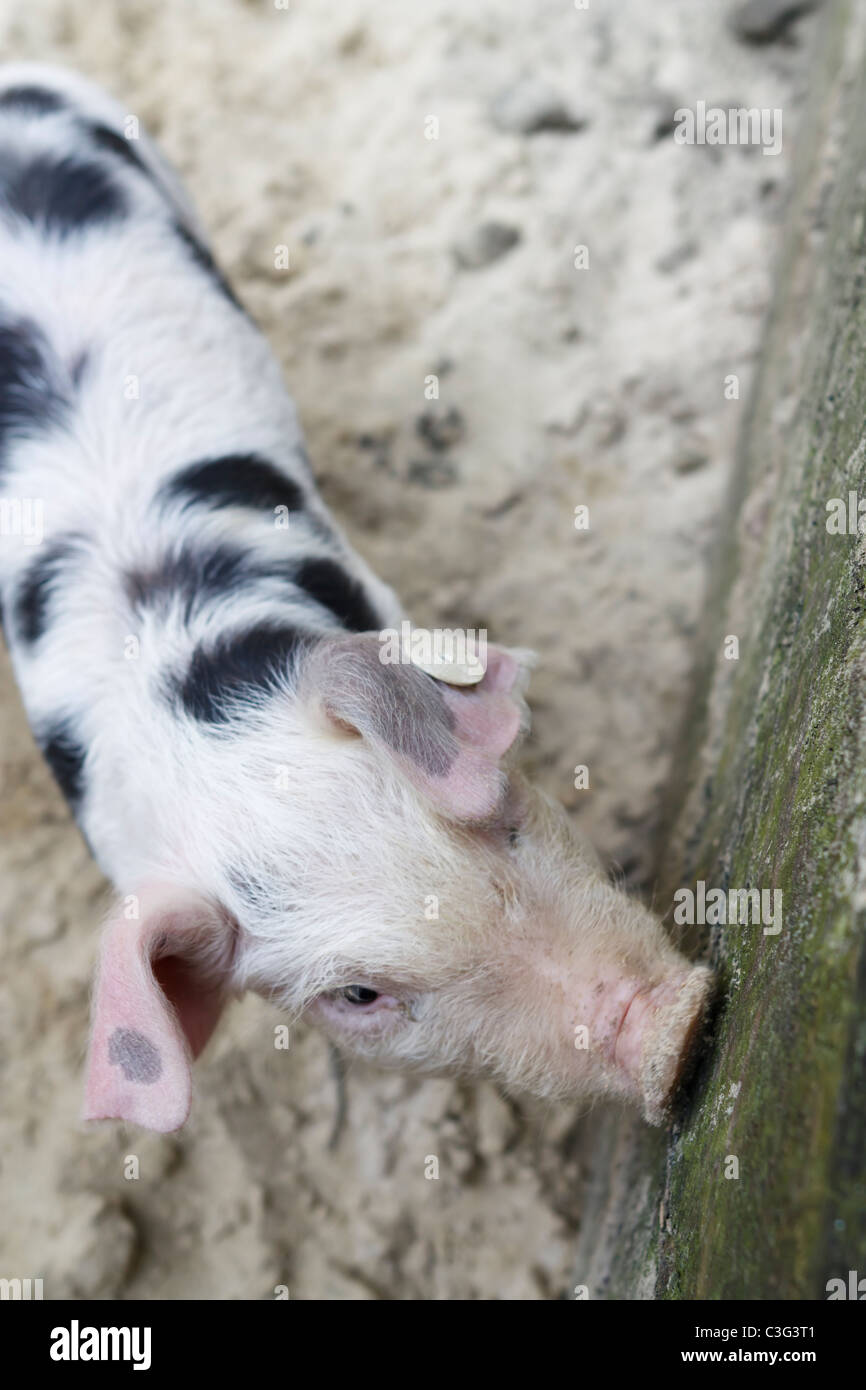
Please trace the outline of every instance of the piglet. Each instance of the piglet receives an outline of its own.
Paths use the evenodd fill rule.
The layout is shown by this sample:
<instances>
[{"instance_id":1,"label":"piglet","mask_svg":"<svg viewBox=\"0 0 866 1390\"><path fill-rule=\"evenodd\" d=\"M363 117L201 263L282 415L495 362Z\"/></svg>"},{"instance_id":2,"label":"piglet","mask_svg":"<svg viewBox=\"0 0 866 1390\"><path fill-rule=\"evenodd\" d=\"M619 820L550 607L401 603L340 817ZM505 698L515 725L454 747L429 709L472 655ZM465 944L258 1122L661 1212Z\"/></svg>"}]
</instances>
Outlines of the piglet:
<instances>
[{"instance_id":1,"label":"piglet","mask_svg":"<svg viewBox=\"0 0 866 1390\"><path fill-rule=\"evenodd\" d=\"M218 270L177 177L122 107L73 73L22 64L0 70L0 586L7 642L34 733L100 866L118 891L102 937L86 1083L86 1118L119 1118L165 1132L184 1124L191 1102L191 1062L205 1047L228 1000L247 989L320 1026L344 1049L390 1067L491 1077L506 1088L551 1098L619 1097L640 1105L649 1122L662 1121L700 1028L711 977L679 954L649 911L613 887L561 808L522 779L512 760L526 727L527 654L490 646L482 679L454 685L408 661L383 661L383 638L406 619L398 600L351 549L316 493L294 408L269 348Z\"/></svg>"}]
</instances>

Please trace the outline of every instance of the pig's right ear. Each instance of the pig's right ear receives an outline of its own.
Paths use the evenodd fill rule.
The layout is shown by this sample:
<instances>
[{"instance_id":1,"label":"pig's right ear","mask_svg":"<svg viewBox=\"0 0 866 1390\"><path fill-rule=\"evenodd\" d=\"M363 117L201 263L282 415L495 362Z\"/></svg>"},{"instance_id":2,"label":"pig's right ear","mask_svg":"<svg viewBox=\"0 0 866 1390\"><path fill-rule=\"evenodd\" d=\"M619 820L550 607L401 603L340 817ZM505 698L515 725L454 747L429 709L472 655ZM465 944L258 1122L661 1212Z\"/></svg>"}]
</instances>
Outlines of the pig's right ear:
<instances>
[{"instance_id":1,"label":"pig's right ear","mask_svg":"<svg viewBox=\"0 0 866 1390\"><path fill-rule=\"evenodd\" d=\"M235 938L230 924L210 902L175 890L152 889L116 902L106 925L93 1001L84 1115L85 1120L117 1118L163 1133L178 1129L187 1119L191 1098L191 1063L208 1041L227 999L226 983Z\"/></svg>"},{"instance_id":2,"label":"pig's right ear","mask_svg":"<svg viewBox=\"0 0 866 1390\"><path fill-rule=\"evenodd\" d=\"M311 650L302 669L299 695L323 730L360 735L396 763L417 788L452 819L481 823L497 816L508 786L502 760L528 726L529 714L522 697L532 655L489 646L485 677L475 686L458 688L445 684L412 665L379 660L383 647L376 633L326 637Z\"/></svg>"}]
</instances>

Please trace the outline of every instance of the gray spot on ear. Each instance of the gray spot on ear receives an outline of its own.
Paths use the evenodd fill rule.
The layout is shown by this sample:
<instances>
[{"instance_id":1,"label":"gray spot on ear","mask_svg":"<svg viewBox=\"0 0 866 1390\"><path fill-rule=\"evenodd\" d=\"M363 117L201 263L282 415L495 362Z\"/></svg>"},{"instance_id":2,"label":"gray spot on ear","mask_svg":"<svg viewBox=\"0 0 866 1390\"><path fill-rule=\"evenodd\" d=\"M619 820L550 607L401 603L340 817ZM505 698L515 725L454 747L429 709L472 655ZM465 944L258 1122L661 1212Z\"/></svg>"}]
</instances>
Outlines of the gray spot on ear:
<instances>
[{"instance_id":1,"label":"gray spot on ear","mask_svg":"<svg viewBox=\"0 0 866 1390\"><path fill-rule=\"evenodd\" d=\"M108 1050L109 1060L111 1064L120 1066L127 1080L146 1085L154 1084L163 1072L160 1052L148 1038L140 1032L130 1029L116 1028L109 1037Z\"/></svg>"},{"instance_id":2,"label":"gray spot on ear","mask_svg":"<svg viewBox=\"0 0 866 1390\"><path fill-rule=\"evenodd\" d=\"M383 682L382 701L374 711L374 721L378 734L386 744L434 777L443 777L447 775L458 755L458 746L451 734L456 722L435 679L410 666L381 664L376 653L376 660Z\"/></svg>"},{"instance_id":3,"label":"gray spot on ear","mask_svg":"<svg viewBox=\"0 0 866 1390\"><path fill-rule=\"evenodd\" d=\"M377 637L365 634L359 637L327 643L311 658L312 678L319 689L325 709L333 717L354 726L359 732L373 738L395 753L409 760L431 777L446 777L458 755L459 749L453 733L456 722L436 681L415 667L399 664L384 664L379 660L380 644Z\"/></svg>"}]
</instances>

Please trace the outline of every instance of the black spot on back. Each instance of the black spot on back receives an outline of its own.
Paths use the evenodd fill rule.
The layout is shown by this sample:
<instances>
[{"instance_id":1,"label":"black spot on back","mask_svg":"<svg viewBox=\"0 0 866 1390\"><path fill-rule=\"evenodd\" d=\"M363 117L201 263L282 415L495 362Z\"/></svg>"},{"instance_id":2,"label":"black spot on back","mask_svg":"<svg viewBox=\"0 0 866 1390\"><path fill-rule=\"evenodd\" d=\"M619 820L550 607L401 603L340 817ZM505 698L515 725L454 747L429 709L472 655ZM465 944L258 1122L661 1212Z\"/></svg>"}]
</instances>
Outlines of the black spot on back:
<instances>
[{"instance_id":1,"label":"black spot on back","mask_svg":"<svg viewBox=\"0 0 866 1390\"><path fill-rule=\"evenodd\" d=\"M281 505L292 511L302 510L304 503L304 496L299 486L292 480L284 476L274 464L255 454L238 454L194 462L166 481L159 490L158 500L180 501L186 505L203 505L213 509L234 506L262 509L272 513Z\"/></svg>"},{"instance_id":2,"label":"black spot on back","mask_svg":"<svg viewBox=\"0 0 866 1390\"><path fill-rule=\"evenodd\" d=\"M90 137L99 148L118 156L137 172L145 174L150 179L151 171L135 148L135 142L128 139L106 125L99 123L94 123L88 127Z\"/></svg>"},{"instance_id":3,"label":"black spot on back","mask_svg":"<svg viewBox=\"0 0 866 1390\"><path fill-rule=\"evenodd\" d=\"M186 673L173 687L172 695L179 698L185 711L197 720L211 724L220 724L229 720L241 701L252 696L273 693L284 679L291 659L310 635L290 626L271 624L261 624L247 631L223 636L209 649L199 647L194 653Z\"/></svg>"},{"instance_id":4,"label":"black spot on back","mask_svg":"<svg viewBox=\"0 0 866 1390\"><path fill-rule=\"evenodd\" d=\"M287 597L292 580L292 568L289 562L258 560L254 553L223 544L201 549L185 543L150 569L131 570L125 577L126 594L135 608L153 607L164 608L180 600L186 622L202 603L217 598L230 596L246 585L274 581L287 586Z\"/></svg>"},{"instance_id":5,"label":"black spot on back","mask_svg":"<svg viewBox=\"0 0 866 1390\"><path fill-rule=\"evenodd\" d=\"M52 595L64 575L64 571L68 563L78 552L77 538L66 538L49 545L31 563L17 589L14 600L15 629L21 640L29 644L36 642L44 633L48 624L48 612Z\"/></svg>"},{"instance_id":6,"label":"black spot on back","mask_svg":"<svg viewBox=\"0 0 866 1390\"><path fill-rule=\"evenodd\" d=\"M205 271L227 299L240 311L246 313L245 309L238 299L224 275L216 263L209 249L204 245L184 226L179 222L175 222L176 233L191 255L196 264Z\"/></svg>"},{"instance_id":7,"label":"black spot on back","mask_svg":"<svg viewBox=\"0 0 866 1390\"><path fill-rule=\"evenodd\" d=\"M303 561L296 571L296 582L308 596L332 612L344 627L356 632L377 631L381 626L381 620L360 583L345 572L340 565L331 559L314 557Z\"/></svg>"},{"instance_id":8,"label":"black spot on back","mask_svg":"<svg viewBox=\"0 0 866 1390\"><path fill-rule=\"evenodd\" d=\"M83 771L86 754L84 748L75 737L67 723L59 723L44 732L38 740L44 756L71 808L75 810L83 794Z\"/></svg>"},{"instance_id":9,"label":"black spot on back","mask_svg":"<svg viewBox=\"0 0 866 1390\"><path fill-rule=\"evenodd\" d=\"M95 162L71 155L40 154L26 162L4 150L0 158L0 204L17 216L51 231L64 235L121 217L126 213L127 203L124 193L102 166Z\"/></svg>"},{"instance_id":10,"label":"black spot on back","mask_svg":"<svg viewBox=\"0 0 866 1390\"><path fill-rule=\"evenodd\" d=\"M50 352L44 336L35 324L25 318L12 322L0 322L0 465L2 465L2 446L9 437L35 433L47 425L61 423L67 401L50 367Z\"/></svg>"},{"instance_id":11,"label":"black spot on back","mask_svg":"<svg viewBox=\"0 0 866 1390\"><path fill-rule=\"evenodd\" d=\"M66 102L58 93L35 84L21 84L7 88L0 93L0 110L14 110L23 114L34 115L51 114L66 108Z\"/></svg>"}]
</instances>

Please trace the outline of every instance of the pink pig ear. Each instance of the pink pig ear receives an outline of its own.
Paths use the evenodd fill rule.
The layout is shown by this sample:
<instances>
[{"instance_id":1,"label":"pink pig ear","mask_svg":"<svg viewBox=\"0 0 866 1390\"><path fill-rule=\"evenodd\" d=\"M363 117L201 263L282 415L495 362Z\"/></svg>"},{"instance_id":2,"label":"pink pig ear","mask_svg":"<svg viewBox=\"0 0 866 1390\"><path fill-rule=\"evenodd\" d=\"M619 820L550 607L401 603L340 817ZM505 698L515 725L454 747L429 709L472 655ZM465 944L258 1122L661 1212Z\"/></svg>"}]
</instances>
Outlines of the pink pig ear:
<instances>
[{"instance_id":1,"label":"pink pig ear","mask_svg":"<svg viewBox=\"0 0 866 1390\"><path fill-rule=\"evenodd\" d=\"M507 790L507 776L500 763L530 723L522 696L531 660L530 654L488 646L484 679L474 686L454 687L441 682L412 665L380 660L383 645L374 633L326 638L312 650L303 670L300 694L328 731L356 732L392 758L409 778L441 810L453 818L470 822L489 820L497 814Z\"/></svg>"},{"instance_id":2,"label":"pink pig ear","mask_svg":"<svg viewBox=\"0 0 866 1390\"><path fill-rule=\"evenodd\" d=\"M177 892L151 890L116 903L105 928L93 1004L84 1116L87 1120L117 1118L160 1132L171 1132L185 1123L191 1103L191 1061L202 1051L216 1025L227 996L225 985L233 940L232 927L211 903Z\"/></svg>"}]
</instances>

